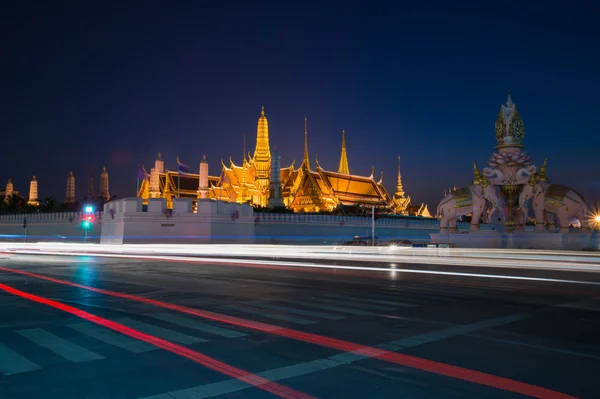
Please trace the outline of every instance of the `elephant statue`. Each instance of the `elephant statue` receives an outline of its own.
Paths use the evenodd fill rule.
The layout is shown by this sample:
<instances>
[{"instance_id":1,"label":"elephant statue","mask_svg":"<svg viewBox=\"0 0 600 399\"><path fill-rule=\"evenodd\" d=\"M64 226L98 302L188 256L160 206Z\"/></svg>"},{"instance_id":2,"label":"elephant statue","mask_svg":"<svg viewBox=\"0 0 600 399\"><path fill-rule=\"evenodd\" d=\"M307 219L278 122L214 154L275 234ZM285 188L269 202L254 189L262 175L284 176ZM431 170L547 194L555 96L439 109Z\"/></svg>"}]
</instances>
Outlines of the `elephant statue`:
<instances>
[{"instance_id":1,"label":"elephant statue","mask_svg":"<svg viewBox=\"0 0 600 399\"><path fill-rule=\"evenodd\" d=\"M524 186L519 198L519 209L526 209L526 202L531 198L536 222L535 231L543 231L545 221L549 229L554 223L554 217L558 220L559 232L564 233L569 231L569 223L572 218L577 218L581 224L583 230L589 228L588 217L588 209L584 199L579 193L567 187L542 181L537 181L534 177Z\"/></svg>"},{"instance_id":2,"label":"elephant statue","mask_svg":"<svg viewBox=\"0 0 600 399\"><path fill-rule=\"evenodd\" d=\"M504 183L504 172L501 170L495 167L487 167L482 170L483 174L488 181L493 185L500 185Z\"/></svg>"},{"instance_id":3,"label":"elephant statue","mask_svg":"<svg viewBox=\"0 0 600 399\"><path fill-rule=\"evenodd\" d=\"M447 232L449 227L450 232L457 232L457 218L472 212L471 230L478 230L481 217L488 208L488 204L491 208L489 215L496 213L500 203L496 188L487 181L481 185L477 184L469 186L465 188L457 189L443 198L437 208L437 216L440 220L440 232Z\"/></svg>"}]
</instances>

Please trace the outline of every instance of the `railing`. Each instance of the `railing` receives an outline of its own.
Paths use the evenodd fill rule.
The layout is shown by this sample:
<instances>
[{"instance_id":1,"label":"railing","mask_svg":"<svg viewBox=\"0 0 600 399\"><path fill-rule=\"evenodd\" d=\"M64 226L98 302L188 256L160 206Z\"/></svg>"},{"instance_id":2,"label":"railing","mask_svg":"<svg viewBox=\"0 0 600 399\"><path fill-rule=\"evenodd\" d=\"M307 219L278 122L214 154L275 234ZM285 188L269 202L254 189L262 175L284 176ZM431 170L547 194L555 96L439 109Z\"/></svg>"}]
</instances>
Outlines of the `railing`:
<instances>
[{"instance_id":1,"label":"railing","mask_svg":"<svg viewBox=\"0 0 600 399\"><path fill-rule=\"evenodd\" d=\"M346 225L371 225L372 221L371 217L367 216L320 215L293 213L257 213L254 215L256 224L284 224L288 223L299 224L312 224L345 226ZM426 219L410 218L404 219L380 218L375 221L376 226L383 227L385 226L403 228L432 229L439 229L439 221L435 219Z\"/></svg>"}]
</instances>

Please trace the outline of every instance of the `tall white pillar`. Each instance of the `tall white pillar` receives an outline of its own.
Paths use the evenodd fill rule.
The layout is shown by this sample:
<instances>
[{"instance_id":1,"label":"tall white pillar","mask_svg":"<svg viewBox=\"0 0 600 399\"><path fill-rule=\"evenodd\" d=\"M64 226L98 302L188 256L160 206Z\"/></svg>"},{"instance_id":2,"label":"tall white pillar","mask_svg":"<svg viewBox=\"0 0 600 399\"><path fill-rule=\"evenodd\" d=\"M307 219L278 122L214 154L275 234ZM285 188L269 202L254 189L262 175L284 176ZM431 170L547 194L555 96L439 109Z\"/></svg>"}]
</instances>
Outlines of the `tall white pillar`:
<instances>
[{"instance_id":1,"label":"tall white pillar","mask_svg":"<svg viewBox=\"0 0 600 399\"><path fill-rule=\"evenodd\" d=\"M208 198L209 183L208 182L208 163L204 154L201 163L200 161L199 174L199 181L198 194L198 198Z\"/></svg>"}]
</instances>

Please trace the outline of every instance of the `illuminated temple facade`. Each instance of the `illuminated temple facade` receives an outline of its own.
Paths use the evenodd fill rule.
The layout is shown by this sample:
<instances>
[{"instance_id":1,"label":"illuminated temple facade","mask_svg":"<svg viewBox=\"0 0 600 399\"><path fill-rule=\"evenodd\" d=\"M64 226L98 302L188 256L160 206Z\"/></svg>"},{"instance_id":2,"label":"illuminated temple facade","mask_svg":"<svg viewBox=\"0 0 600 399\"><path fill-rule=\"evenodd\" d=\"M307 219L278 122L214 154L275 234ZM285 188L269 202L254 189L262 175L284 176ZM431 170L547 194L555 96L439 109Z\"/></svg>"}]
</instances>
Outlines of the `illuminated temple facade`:
<instances>
[{"instance_id":1,"label":"illuminated temple facade","mask_svg":"<svg viewBox=\"0 0 600 399\"><path fill-rule=\"evenodd\" d=\"M410 207L410 197L405 194L402 186L399 162L396 190L393 196L389 195L383 184L383 175L376 181L373 170L370 176L351 175L347 156L345 132L342 132L341 154L337 171L328 171L322 168L316 159L313 167L309 159L307 123L305 118L304 133L304 157L298 169L293 161L291 165L279 169L279 180L271 178L279 164L279 158L275 150L272 154L269 141L268 121L263 108L257 124L256 146L253 154L247 153L245 147L243 159L240 164L235 164L230 157L228 165L222 161L219 176L209 176L208 171L208 164L204 156L200 165L199 174L166 170L160 154L149 174L144 169L144 175L137 193L146 203L148 198L167 198L167 207L171 207L173 198L193 198L194 209L198 197L253 205L263 207L281 203L281 201L268 201L274 195L282 199L284 206L296 212L310 212L331 211L342 206L375 206L379 211L400 214L416 214L420 216L429 216L426 206ZM272 166L273 156L278 158ZM279 190L273 186L279 185Z\"/></svg>"}]
</instances>

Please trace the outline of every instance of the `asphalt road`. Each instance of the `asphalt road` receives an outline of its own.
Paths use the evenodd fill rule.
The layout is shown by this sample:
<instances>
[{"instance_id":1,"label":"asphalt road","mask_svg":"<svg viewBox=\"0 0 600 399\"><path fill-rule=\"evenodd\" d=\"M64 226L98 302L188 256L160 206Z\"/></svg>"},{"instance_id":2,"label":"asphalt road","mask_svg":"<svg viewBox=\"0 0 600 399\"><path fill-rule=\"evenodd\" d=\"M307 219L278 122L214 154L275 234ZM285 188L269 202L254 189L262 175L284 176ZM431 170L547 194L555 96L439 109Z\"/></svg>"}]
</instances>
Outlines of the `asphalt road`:
<instances>
[{"instance_id":1,"label":"asphalt road","mask_svg":"<svg viewBox=\"0 0 600 399\"><path fill-rule=\"evenodd\" d=\"M369 271L282 267L238 260L228 264L188 261L177 262L80 256L0 254L0 399L143 398L311 398L475 398L562 397L599 398L600 385L600 274L416 265L378 264L390 271ZM419 273L419 270L473 272L494 275L487 277ZM523 279L497 278L509 274Z\"/></svg>"}]
</instances>

